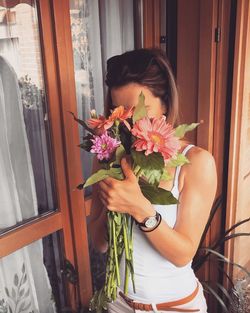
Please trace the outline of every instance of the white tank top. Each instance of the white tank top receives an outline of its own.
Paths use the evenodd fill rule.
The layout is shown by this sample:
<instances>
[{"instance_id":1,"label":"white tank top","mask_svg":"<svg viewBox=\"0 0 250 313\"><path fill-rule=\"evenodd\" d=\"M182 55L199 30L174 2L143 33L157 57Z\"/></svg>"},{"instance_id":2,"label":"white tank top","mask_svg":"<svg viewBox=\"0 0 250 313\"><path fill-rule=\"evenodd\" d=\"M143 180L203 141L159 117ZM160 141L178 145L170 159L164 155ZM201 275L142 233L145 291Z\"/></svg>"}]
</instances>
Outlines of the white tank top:
<instances>
[{"instance_id":1,"label":"white tank top","mask_svg":"<svg viewBox=\"0 0 250 313\"><path fill-rule=\"evenodd\" d=\"M137 301L145 303L157 303L176 300L190 295L195 289L197 285L197 279L191 267L192 261L183 267L178 267L169 261L160 254L147 239L143 232L134 224L133 229L133 252L134 274L136 293L133 292L133 288L131 280L129 280L129 285L128 296ZM156 211L158 211L162 216L162 218L172 229L176 222L178 205L153 205ZM179 199L179 193L178 184L180 171L181 167L179 165L176 170L173 187L171 191L176 198ZM125 268L125 258L123 254L120 265L121 283L120 287L123 291L124 284ZM193 145L187 145L182 153L184 156Z\"/></svg>"}]
</instances>

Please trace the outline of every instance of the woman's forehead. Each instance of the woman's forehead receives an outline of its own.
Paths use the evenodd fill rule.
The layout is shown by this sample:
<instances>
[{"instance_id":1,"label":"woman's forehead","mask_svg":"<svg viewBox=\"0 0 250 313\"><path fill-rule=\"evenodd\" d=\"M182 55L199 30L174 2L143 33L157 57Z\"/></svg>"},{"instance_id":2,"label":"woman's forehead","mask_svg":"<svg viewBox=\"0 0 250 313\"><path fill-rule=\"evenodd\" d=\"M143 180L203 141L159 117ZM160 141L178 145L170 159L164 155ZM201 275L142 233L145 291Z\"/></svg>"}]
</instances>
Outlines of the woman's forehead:
<instances>
[{"instance_id":1,"label":"woman's forehead","mask_svg":"<svg viewBox=\"0 0 250 313\"><path fill-rule=\"evenodd\" d=\"M138 101L138 98L141 92L148 95L151 94L150 96L152 96L152 94L148 88L144 86L134 83L132 83L127 85L116 88L112 88L111 90L111 94L113 105L118 106L122 105L125 106L130 105L128 106L135 105L136 105Z\"/></svg>"}]
</instances>

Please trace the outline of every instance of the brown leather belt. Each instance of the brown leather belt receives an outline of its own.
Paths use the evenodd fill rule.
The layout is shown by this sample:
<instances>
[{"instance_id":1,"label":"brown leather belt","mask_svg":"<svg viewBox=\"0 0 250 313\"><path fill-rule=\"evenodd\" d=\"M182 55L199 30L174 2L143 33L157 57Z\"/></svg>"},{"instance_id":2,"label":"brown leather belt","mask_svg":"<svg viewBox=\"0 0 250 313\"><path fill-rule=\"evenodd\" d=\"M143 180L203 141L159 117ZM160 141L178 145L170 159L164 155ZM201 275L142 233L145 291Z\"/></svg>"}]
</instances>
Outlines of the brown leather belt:
<instances>
[{"instance_id":1,"label":"brown leather belt","mask_svg":"<svg viewBox=\"0 0 250 313\"><path fill-rule=\"evenodd\" d=\"M187 303L194 299L198 292L199 288L199 284L197 282L197 286L193 293L188 296L178 300L156 304L157 311L158 310L168 311L181 312L198 312L201 310L199 309L188 309L176 308L176 306L182 305ZM128 297L122 292L120 290L119 294L126 302L130 307L136 310L149 311L153 311L153 309L152 304L146 304L142 303L134 302L134 300Z\"/></svg>"}]
</instances>

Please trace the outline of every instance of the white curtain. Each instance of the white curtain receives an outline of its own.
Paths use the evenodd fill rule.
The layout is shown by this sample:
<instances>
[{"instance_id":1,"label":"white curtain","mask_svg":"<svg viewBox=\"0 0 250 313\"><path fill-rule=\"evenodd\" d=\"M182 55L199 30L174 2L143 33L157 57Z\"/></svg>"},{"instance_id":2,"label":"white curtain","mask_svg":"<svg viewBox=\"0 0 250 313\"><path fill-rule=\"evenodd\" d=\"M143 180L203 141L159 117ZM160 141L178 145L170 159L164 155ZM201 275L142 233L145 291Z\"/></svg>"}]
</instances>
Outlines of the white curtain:
<instances>
[{"instance_id":1,"label":"white curtain","mask_svg":"<svg viewBox=\"0 0 250 313\"><path fill-rule=\"evenodd\" d=\"M104 110L106 61L109 57L134 49L134 32L133 9L133 0L71 0L70 5L71 27L74 57L77 104L78 115L81 119L85 120L89 118L89 113L91 109L96 109L97 113L102 114ZM93 248L90 241L90 251L92 278L94 290L101 288L105 277L105 255L96 253ZM90 154L81 150L81 155L83 174L84 178L90 177L91 172L91 163L92 159ZM80 137L84 136L84 131L82 127L79 127ZM90 195L91 189L85 191L85 195Z\"/></svg>"},{"instance_id":2,"label":"white curtain","mask_svg":"<svg viewBox=\"0 0 250 313\"><path fill-rule=\"evenodd\" d=\"M134 33L133 10L133 0L74 0L70 0L70 7L72 38L74 55L74 64L78 115L81 119L85 120L89 118L89 113L91 109L96 109L97 113L102 114L104 110L105 88L105 82L106 62L108 58L114 55L123 53L134 48ZM83 175L85 178L91 175L91 155L81 150L81 156L83 167ZM82 127L79 127L80 137L84 136L85 133Z\"/></svg>"},{"instance_id":3,"label":"white curtain","mask_svg":"<svg viewBox=\"0 0 250 313\"><path fill-rule=\"evenodd\" d=\"M0 57L0 147L1 149L0 158L0 225L1 229L12 226L28 217L34 216L38 214L37 202L34 179L28 142L25 127L19 87L17 77L15 72L11 65L2 57ZM0 260L0 312L22 312L26 313L33 312L45 313L56 312L49 280L43 261L43 252L42 241L40 240L27 246Z\"/></svg>"}]
</instances>

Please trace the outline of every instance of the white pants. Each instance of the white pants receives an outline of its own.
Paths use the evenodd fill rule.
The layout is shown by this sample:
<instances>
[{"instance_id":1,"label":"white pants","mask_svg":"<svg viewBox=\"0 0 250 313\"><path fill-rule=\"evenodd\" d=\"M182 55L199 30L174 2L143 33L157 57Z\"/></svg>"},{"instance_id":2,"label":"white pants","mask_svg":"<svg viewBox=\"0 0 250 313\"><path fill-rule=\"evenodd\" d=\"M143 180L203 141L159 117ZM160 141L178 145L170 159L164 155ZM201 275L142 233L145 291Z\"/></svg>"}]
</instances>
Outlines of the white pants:
<instances>
[{"instance_id":1,"label":"white pants","mask_svg":"<svg viewBox=\"0 0 250 313\"><path fill-rule=\"evenodd\" d=\"M162 310L161 311L157 310L156 305L152 302L153 311L147 311L135 310L131 308L119 294L119 289L118 292L117 298L113 303L109 303L108 306L108 312L111 313L148 313L152 312L157 313L162 313L167 312ZM174 307L176 308L189 309L200 309L200 313L207 313L207 307L206 300L203 293L203 288L199 281L199 289L197 294L193 300L185 304L177 306ZM177 312L171 311L167 311L169 313L175 313Z\"/></svg>"}]
</instances>

